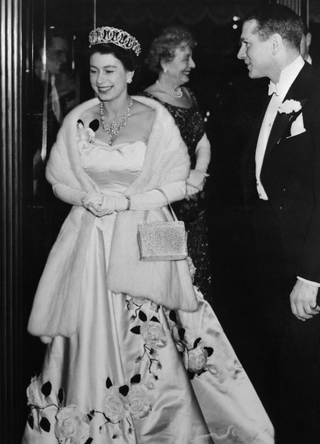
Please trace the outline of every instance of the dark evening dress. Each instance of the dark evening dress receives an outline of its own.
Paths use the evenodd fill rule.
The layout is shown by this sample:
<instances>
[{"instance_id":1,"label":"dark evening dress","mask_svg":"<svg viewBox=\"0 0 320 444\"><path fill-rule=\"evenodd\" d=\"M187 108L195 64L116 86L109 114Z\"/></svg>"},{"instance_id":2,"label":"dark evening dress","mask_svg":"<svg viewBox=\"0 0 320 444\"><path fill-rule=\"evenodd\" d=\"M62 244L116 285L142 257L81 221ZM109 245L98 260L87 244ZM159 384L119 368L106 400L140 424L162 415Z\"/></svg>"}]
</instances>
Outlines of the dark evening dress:
<instances>
[{"instance_id":1,"label":"dark evening dress","mask_svg":"<svg viewBox=\"0 0 320 444\"><path fill-rule=\"evenodd\" d=\"M188 234L188 252L196 268L194 281L194 285L199 288L206 300L212 303L211 278L211 268L208 233L208 227L205 210L206 195L204 191L197 194L196 199L184 200L176 202L172 205L179 220L184 220ZM191 164L191 169L194 169L196 164L196 148L198 143L205 133L204 121L193 93L189 90L192 101L191 108L178 107L162 101L151 94L147 92L141 92L140 95L154 99L161 103L170 113L173 117L183 139L188 148Z\"/></svg>"}]
</instances>

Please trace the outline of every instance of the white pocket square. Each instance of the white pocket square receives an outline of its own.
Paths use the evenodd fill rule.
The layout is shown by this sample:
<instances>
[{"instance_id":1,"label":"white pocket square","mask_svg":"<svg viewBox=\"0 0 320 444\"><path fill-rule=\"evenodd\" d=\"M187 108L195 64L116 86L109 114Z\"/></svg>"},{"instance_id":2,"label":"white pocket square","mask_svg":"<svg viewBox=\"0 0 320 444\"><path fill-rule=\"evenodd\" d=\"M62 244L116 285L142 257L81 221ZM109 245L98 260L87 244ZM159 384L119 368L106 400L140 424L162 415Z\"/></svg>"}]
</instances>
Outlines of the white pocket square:
<instances>
[{"instance_id":1,"label":"white pocket square","mask_svg":"<svg viewBox=\"0 0 320 444\"><path fill-rule=\"evenodd\" d=\"M306 131L306 130L304 127L303 117L302 113L300 113L296 120L292 123L290 130L290 136L287 138L291 137L296 136Z\"/></svg>"}]
</instances>

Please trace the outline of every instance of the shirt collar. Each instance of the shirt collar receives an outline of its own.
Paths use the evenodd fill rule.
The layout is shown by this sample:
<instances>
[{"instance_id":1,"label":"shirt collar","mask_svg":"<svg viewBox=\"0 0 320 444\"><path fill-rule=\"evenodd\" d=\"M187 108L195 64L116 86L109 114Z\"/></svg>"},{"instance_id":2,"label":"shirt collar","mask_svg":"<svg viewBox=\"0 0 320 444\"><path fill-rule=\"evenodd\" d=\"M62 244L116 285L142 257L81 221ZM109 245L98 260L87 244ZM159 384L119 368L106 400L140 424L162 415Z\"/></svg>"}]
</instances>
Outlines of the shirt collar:
<instances>
[{"instance_id":1,"label":"shirt collar","mask_svg":"<svg viewBox=\"0 0 320 444\"><path fill-rule=\"evenodd\" d=\"M269 86L269 96L273 93L278 96L285 96L295 79L303 67L305 63L300 54L293 62L282 70L280 74L280 78L278 83L276 84L270 81Z\"/></svg>"}]
</instances>

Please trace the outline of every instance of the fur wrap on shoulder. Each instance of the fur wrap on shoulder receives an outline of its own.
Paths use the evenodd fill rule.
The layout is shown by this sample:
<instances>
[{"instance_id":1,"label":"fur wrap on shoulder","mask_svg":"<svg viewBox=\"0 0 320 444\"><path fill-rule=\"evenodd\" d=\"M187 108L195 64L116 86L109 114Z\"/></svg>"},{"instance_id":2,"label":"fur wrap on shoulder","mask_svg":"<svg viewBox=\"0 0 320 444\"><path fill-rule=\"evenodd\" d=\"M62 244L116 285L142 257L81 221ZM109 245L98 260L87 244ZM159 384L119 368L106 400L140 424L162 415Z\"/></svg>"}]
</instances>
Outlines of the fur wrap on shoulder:
<instances>
[{"instance_id":1,"label":"fur wrap on shoulder","mask_svg":"<svg viewBox=\"0 0 320 444\"><path fill-rule=\"evenodd\" d=\"M31 334L42 337L43 342L48 342L57 335L69 337L76 333L81 315L82 298L86 297L82 292L82 279L87 247L95 219L94 215L81 206L74 206L63 225L49 256L36 293L27 329ZM109 267L107 274L107 287L115 293L124 293L149 299L170 309L178 309L188 311L195 311L198 305L191 279L187 261L172 261L144 262L140 261L137 239L137 225L143 221L144 211L125 211L117 214L111 248ZM151 190L169 183L186 179L189 174L190 162L187 148L183 141L172 117L162 105L149 98L134 96L134 99L147 105L154 109L156 114L152 129L148 140L145 158L141 173L125 192L127 196ZM99 99L92 99L78 106L68 114L58 134L56 143L52 148L46 171L47 180L53 185L61 183L74 188L90 192L99 190L87 175L81 165L80 153L77 142L77 121L86 110L98 104ZM150 220L171 220L171 215L165 207L163 211L155 210L150 212Z\"/></svg>"}]
</instances>

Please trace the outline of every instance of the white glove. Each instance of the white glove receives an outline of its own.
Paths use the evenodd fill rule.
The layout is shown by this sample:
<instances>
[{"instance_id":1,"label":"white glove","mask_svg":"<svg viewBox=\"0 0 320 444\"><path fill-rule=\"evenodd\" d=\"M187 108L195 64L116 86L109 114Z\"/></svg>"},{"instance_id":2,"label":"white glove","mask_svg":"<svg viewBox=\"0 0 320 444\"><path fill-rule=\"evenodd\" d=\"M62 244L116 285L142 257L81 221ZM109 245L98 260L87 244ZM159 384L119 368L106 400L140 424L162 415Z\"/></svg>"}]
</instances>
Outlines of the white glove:
<instances>
[{"instance_id":1,"label":"white glove","mask_svg":"<svg viewBox=\"0 0 320 444\"><path fill-rule=\"evenodd\" d=\"M186 181L187 185L189 185L194 188L197 189L197 193L198 192L203 190L206 179L209 175L205 172L195 169L190 171L190 174Z\"/></svg>"},{"instance_id":2,"label":"white glove","mask_svg":"<svg viewBox=\"0 0 320 444\"><path fill-rule=\"evenodd\" d=\"M204 134L200 141L198 142L195 153L196 153L196 164L195 169L203 172L206 173L211 157L211 150L210 143L205 133Z\"/></svg>"},{"instance_id":3,"label":"white glove","mask_svg":"<svg viewBox=\"0 0 320 444\"><path fill-rule=\"evenodd\" d=\"M189 185L187 185L187 192L185 198L188 200L197 200L197 196L199 192L199 189L191 186Z\"/></svg>"},{"instance_id":4,"label":"white glove","mask_svg":"<svg viewBox=\"0 0 320 444\"><path fill-rule=\"evenodd\" d=\"M131 195L129 199L124 196L117 196L104 195L102 203L96 208L90 208L90 211L98 217L101 217L115 212L126 211L127 209L134 210L149 210L163 207L167 205L167 200L159 190L155 189L153 190L133 195ZM165 193L170 203L175 201L182 200L186 194L186 185L185 181L181 181L163 185L165 186L160 187Z\"/></svg>"},{"instance_id":5,"label":"white glove","mask_svg":"<svg viewBox=\"0 0 320 444\"><path fill-rule=\"evenodd\" d=\"M101 195L97 195L100 199L95 200L94 203L89 201L88 208L95 216L100 217L114 213L116 211L122 211L126 210L128 205L128 201L125 196L114 196L99 194Z\"/></svg>"},{"instance_id":6,"label":"white glove","mask_svg":"<svg viewBox=\"0 0 320 444\"><path fill-rule=\"evenodd\" d=\"M57 185L53 185L53 191L56 197L57 197L61 200L72 205L82 206L83 204L82 199L86 197L87 194L86 191L80 190L61 184L55 184Z\"/></svg>"},{"instance_id":7,"label":"white glove","mask_svg":"<svg viewBox=\"0 0 320 444\"><path fill-rule=\"evenodd\" d=\"M196 199L199 192L203 190L205 183L206 179L209 175L206 173L211 157L210 143L205 133L196 147L196 164L195 169L191 170L189 176L187 180L187 190L186 199Z\"/></svg>"},{"instance_id":8,"label":"white glove","mask_svg":"<svg viewBox=\"0 0 320 444\"><path fill-rule=\"evenodd\" d=\"M73 205L82 205L96 216L100 217L117 212L127 210L129 205L131 210L147 210L160 208L167 205L167 201L161 192L156 189L149 191L133 195L128 199L124 196L115 196L105 195L98 193L89 193L60 184L53 186L55 195L64 201ZM178 181L160 187L165 193L170 203L183 199L186 195L186 181Z\"/></svg>"},{"instance_id":9,"label":"white glove","mask_svg":"<svg viewBox=\"0 0 320 444\"><path fill-rule=\"evenodd\" d=\"M95 214L95 211L99 210L100 207L103 201L103 194L99 193L87 193L85 197L82 200L83 206L88 210Z\"/></svg>"},{"instance_id":10,"label":"white glove","mask_svg":"<svg viewBox=\"0 0 320 444\"><path fill-rule=\"evenodd\" d=\"M57 197L63 201L72 205L79 206L83 206L87 209L91 211L91 208L98 208L99 205L101 205L103 199L103 195L98 193L89 193L85 191L76 189L76 188L69 187L63 184L57 184L53 186L53 191L56 197Z\"/></svg>"},{"instance_id":11,"label":"white glove","mask_svg":"<svg viewBox=\"0 0 320 444\"><path fill-rule=\"evenodd\" d=\"M164 195L158 190L154 189L143 193L130 196L131 198L131 210L148 210L160 208L166 206L168 203ZM184 199L186 195L186 183L184 180L167 184L158 188L163 190L167 197L169 202L170 203Z\"/></svg>"}]
</instances>

